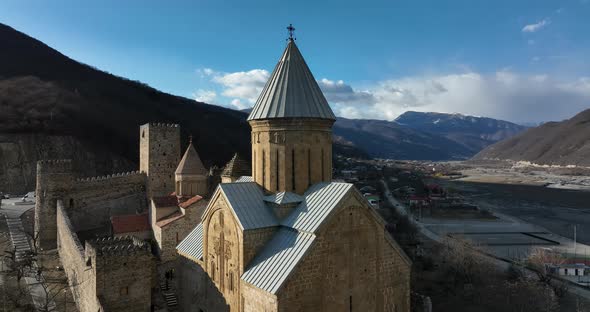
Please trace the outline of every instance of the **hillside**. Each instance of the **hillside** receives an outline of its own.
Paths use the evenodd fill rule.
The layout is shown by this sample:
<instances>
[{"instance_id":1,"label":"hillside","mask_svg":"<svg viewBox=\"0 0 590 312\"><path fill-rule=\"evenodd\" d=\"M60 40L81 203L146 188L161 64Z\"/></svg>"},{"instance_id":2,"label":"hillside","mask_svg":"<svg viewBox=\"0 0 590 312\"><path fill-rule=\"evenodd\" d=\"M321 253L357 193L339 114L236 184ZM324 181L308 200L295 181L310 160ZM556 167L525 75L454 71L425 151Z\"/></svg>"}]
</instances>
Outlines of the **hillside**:
<instances>
[{"instance_id":1,"label":"hillside","mask_svg":"<svg viewBox=\"0 0 590 312\"><path fill-rule=\"evenodd\" d=\"M496 159L529 161L537 164L590 166L590 108L578 114L570 119L559 122L549 122L535 128L532 128L518 135L490 146L478 153L473 159L475 160Z\"/></svg>"},{"instance_id":2,"label":"hillside","mask_svg":"<svg viewBox=\"0 0 590 312\"><path fill-rule=\"evenodd\" d=\"M474 154L480 151L484 148L494 143L513 136L525 130L526 127L509 122L490 118L482 117L468 116L460 114L452 114L428 112L420 112L408 111L399 116L395 121L400 124L414 129L436 134L441 135L464 146Z\"/></svg>"},{"instance_id":3,"label":"hillside","mask_svg":"<svg viewBox=\"0 0 590 312\"><path fill-rule=\"evenodd\" d=\"M474 154L462 145L439 135L417 130L392 122L380 120L367 120L338 118L333 129L334 135L367 152L370 156L380 158L408 159L421 160L441 160L466 159Z\"/></svg>"},{"instance_id":4,"label":"hillside","mask_svg":"<svg viewBox=\"0 0 590 312\"><path fill-rule=\"evenodd\" d=\"M183 141L191 134L204 162L208 165L222 165L237 151L249 158L249 129L243 113L160 92L142 83L115 76L80 63L67 57L37 40L4 25L0 25L0 103L0 190L11 192L20 192L34 188L34 165L37 159L74 157L84 175L105 174L115 171L136 169L138 160L138 126L147 122L174 122L181 124ZM82 156L91 153L92 157Z\"/></svg>"}]
</instances>

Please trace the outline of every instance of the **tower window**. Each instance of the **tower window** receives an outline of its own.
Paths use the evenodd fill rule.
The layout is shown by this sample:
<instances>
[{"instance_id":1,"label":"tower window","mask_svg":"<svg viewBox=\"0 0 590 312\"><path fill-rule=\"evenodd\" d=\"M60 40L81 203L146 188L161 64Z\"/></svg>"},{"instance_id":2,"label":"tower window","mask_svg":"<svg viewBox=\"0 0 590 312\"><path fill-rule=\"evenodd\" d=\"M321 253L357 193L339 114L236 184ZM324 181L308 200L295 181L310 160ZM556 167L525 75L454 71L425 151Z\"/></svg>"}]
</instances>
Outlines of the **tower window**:
<instances>
[{"instance_id":1,"label":"tower window","mask_svg":"<svg viewBox=\"0 0 590 312\"><path fill-rule=\"evenodd\" d=\"M321 153L321 173L322 181L325 181L324 164L324 151L322 148Z\"/></svg>"},{"instance_id":2,"label":"tower window","mask_svg":"<svg viewBox=\"0 0 590 312\"><path fill-rule=\"evenodd\" d=\"M230 291L233 291L234 289L234 276L233 272L230 272L229 275L229 281L230 287Z\"/></svg>"},{"instance_id":3,"label":"tower window","mask_svg":"<svg viewBox=\"0 0 590 312\"><path fill-rule=\"evenodd\" d=\"M292 190L294 191L296 186L295 183L295 169L296 171L295 164L295 151L293 148L292 153L292 165L291 163L292 175L291 177L292 181Z\"/></svg>"},{"instance_id":4,"label":"tower window","mask_svg":"<svg viewBox=\"0 0 590 312\"><path fill-rule=\"evenodd\" d=\"M279 188L279 152L277 148L276 153L276 189L278 192Z\"/></svg>"},{"instance_id":5,"label":"tower window","mask_svg":"<svg viewBox=\"0 0 590 312\"><path fill-rule=\"evenodd\" d=\"M265 152L263 149L262 154L262 182L263 188L265 188L266 182L266 165L265 167L266 161L265 156Z\"/></svg>"},{"instance_id":6,"label":"tower window","mask_svg":"<svg viewBox=\"0 0 590 312\"><path fill-rule=\"evenodd\" d=\"M308 171L308 186L311 186L312 182L311 173L311 152L309 148L308 151L307 167Z\"/></svg>"},{"instance_id":7,"label":"tower window","mask_svg":"<svg viewBox=\"0 0 590 312\"><path fill-rule=\"evenodd\" d=\"M256 178L256 172L257 162L256 155L256 151L253 151L253 159L252 176L255 180Z\"/></svg>"},{"instance_id":8,"label":"tower window","mask_svg":"<svg viewBox=\"0 0 590 312\"><path fill-rule=\"evenodd\" d=\"M215 280L215 265L213 261L211 261L211 277L214 282Z\"/></svg>"}]
</instances>

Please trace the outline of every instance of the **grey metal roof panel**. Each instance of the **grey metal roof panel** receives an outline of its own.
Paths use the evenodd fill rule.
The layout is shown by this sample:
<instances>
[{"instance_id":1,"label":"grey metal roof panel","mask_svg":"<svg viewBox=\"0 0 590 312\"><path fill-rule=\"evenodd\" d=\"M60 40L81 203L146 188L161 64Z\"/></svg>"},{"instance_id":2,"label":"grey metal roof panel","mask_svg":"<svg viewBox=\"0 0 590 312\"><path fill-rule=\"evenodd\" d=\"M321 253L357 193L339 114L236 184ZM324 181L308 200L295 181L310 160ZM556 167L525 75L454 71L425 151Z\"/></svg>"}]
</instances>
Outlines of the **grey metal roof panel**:
<instances>
[{"instance_id":1,"label":"grey metal roof panel","mask_svg":"<svg viewBox=\"0 0 590 312\"><path fill-rule=\"evenodd\" d=\"M295 117L306 118L315 118L335 120L336 118L322 92L294 41L289 41L288 45L261 93L250 114L248 120L268 119L277 118L291 118Z\"/></svg>"},{"instance_id":2,"label":"grey metal roof panel","mask_svg":"<svg viewBox=\"0 0 590 312\"><path fill-rule=\"evenodd\" d=\"M198 260L202 259L203 255L203 227L202 223L199 223L178 245L176 248L179 254L183 255L183 256Z\"/></svg>"},{"instance_id":3,"label":"grey metal roof panel","mask_svg":"<svg viewBox=\"0 0 590 312\"><path fill-rule=\"evenodd\" d=\"M323 222L329 214L338 204L347 193L352 189L353 185L349 183L329 182L322 182L311 186L304 194L304 201L295 208L281 223L282 225L294 228L305 232L314 233Z\"/></svg>"},{"instance_id":4,"label":"grey metal roof panel","mask_svg":"<svg viewBox=\"0 0 590 312\"><path fill-rule=\"evenodd\" d=\"M307 233L299 232L293 229L281 227L278 231L253 260L242 276L243 280L274 295L279 289L310 247L315 239L315 235Z\"/></svg>"},{"instance_id":5,"label":"grey metal roof panel","mask_svg":"<svg viewBox=\"0 0 590 312\"><path fill-rule=\"evenodd\" d=\"M254 182L254 181L252 176L243 176L239 177L235 182L237 183L248 182Z\"/></svg>"},{"instance_id":6,"label":"grey metal roof panel","mask_svg":"<svg viewBox=\"0 0 590 312\"><path fill-rule=\"evenodd\" d=\"M282 204L299 203L303 201L304 199L305 198L297 194L289 192L283 192L285 191L281 192L280 192L266 196L264 197L264 201L281 205Z\"/></svg>"},{"instance_id":7,"label":"grey metal roof panel","mask_svg":"<svg viewBox=\"0 0 590 312\"><path fill-rule=\"evenodd\" d=\"M272 210L266 206L263 200L264 194L260 186L253 182L243 182L241 183L223 183L219 184L220 190L227 200L230 207L234 213L241 227L245 230L252 229L275 226L280 225Z\"/></svg>"}]
</instances>

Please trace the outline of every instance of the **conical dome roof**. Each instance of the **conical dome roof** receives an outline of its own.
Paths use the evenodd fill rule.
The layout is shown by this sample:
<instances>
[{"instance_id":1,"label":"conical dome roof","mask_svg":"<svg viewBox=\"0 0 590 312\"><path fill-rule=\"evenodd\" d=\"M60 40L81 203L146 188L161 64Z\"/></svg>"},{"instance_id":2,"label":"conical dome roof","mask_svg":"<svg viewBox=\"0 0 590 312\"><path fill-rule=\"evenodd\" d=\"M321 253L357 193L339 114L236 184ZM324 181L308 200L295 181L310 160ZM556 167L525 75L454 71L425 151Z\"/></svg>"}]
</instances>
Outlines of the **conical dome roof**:
<instances>
[{"instance_id":1,"label":"conical dome roof","mask_svg":"<svg viewBox=\"0 0 590 312\"><path fill-rule=\"evenodd\" d=\"M246 176L250 175L251 168L247 161L243 159L236 152L231 160L227 163L221 175L227 177L237 177Z\"/></svg>"},{"instance_id":2,"label":"conical dome roof","mask_svg":"<svg viewBox=\"0 0 590 312\"><path fill-rule=\"evenodd\" d=\"M247 120L269 119L276 118L291 118L295 117L306 118L315 118L335 120L336 118L300 52L293 40L290 40L281 58L265 86Z\"/></svg>"},{"instance_id":3,"label":"conical dome roof","mask_svg":"<svg viewBox=\"0 0 590 312\"><path fill-rule=\"evenodd\" d=\"M208 173L198 155L191 141L188 147L175 172L175 174L203 175L207 175Z\"/></svg>"}]
</instances>

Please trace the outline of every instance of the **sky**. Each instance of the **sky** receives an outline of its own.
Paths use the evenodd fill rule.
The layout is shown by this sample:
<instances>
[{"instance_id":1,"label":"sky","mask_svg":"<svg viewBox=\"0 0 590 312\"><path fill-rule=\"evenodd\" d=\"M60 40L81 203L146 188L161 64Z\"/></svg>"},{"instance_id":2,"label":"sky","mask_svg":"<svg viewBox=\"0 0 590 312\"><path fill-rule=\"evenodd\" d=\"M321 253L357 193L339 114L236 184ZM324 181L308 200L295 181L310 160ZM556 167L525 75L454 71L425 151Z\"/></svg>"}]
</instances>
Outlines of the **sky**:
<instances>
[{"instance_id":1,"label":"sky","mask_svg":"<svg viewBox=\"0 0 590 312\"><path fill-rule=\"evenodd\" d=\"M555 0L507 1L470 0L346 1L301 0L293 1L193 1L110 0L92 1L0 0L0 21L40 40L71 58L114 74L143 82L163 91L204 102L239 109L252 107L285 47L287 35L286 26L292 23L295 28L296 42L335 113L342 117L392 120L405 111L433 111L491 117L522 123L563 120L590 106L590 0L559 1Z\"/></svg>"}]
</instances>

